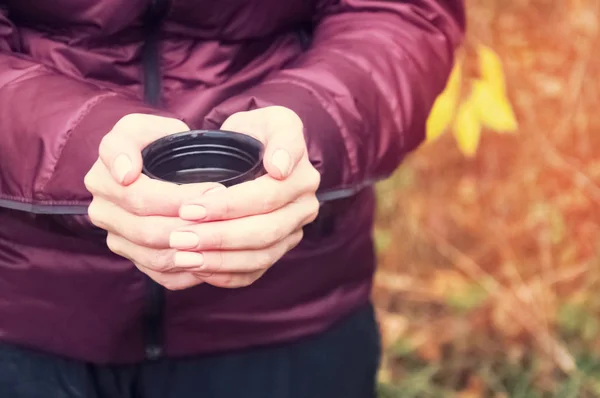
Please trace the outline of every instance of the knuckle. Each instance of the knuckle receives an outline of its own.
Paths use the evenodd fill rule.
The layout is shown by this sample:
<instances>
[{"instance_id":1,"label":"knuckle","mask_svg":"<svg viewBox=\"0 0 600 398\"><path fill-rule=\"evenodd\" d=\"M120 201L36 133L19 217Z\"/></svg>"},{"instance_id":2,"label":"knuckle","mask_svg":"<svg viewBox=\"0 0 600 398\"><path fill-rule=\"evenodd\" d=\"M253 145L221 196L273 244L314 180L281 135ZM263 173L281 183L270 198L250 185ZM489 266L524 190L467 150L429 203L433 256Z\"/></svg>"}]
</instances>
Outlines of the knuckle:
<instances>
[{"instance_id":1,"label":"knuckle","mask_svg":"<svg viewBox=\"0 0 600 398\"><path fill-rule=\"evenodd\" d=\"M310 167L309 170L309 178L307 179L309 182L309 187L312 192L317 191L320 185L321 181L321 175L318 170L317 171L314 167Z\"/></svg>"},{"instance_id":2,"label":"knuckle","mask_svg":"<svg viewBox=\"0 0 600 398\"><path fill-rule=\"evenodd\" d=\"M226 261L224 251L211 251L203 253L204 257L204 263L203 267L206 268L206 273L216 273L223 272L226 266L225 261Z\"/></svg>"},{"instance_id":3,"label":"knuckle","mask_svg":"<svg viewBox=\"0 0 600 398\"><path fill-rule=\"evenodd\" d=\"M214 264L212 268L217 272L225 268L225 256L223 252L218 250L215 254L215 259Z\"/></svg>"},{"instance_id":4,"label":"knuckle","mask_svg":"<svg viewBox=\"0 0 600 398\"><path fill-rule=\"evenodd\" d=\"M106 191L104 182L102 178L102 174L99 168L103 167L100 162L96 162L92 167L86 174L83 181L85 187L93 196L97 196L105 191Z\"/></svg>"},{"instance_id":5,"label":"knuckle","mask_svg":"<svg viewBox=\"0 0 600 398\"><path fill-rule=\"evenodd\" d=\"M124 188L126 187L119 187L115 190L109 193L112 200L110 200L121 208L128 211L133 214L128 203L132 200L132 196L136 196L130 194L130 187Z\"/></svg>"},{"instance_id":6,"label":"knuckle","mask_svg":"<svg viewBox=\"0 0 600 398\"><path fill-rule=\"evenodd\" d=\"M87 209L88 217L93 221L95 221L97 218L99 213L97 208L98 206L97 202L98 203L96 199L93 199L90 203Z\"/></svg>"},{"instance_id":7,"label":"knuckle","mask_svg":"<svg viewBox=\"0 0 600 398\"><path fill-rule=\"evenodd\" d=\"M259 279L261 278L265 271L262 270L251 274L248 274L244 279L245 285L243 286L249 286L253 284Z\"/></svg>"},{"instance_id":8,"label":"knuckle","mask_svg":"<svg viewBox=\"0 0 600 398\"><path fill-rule=\"evenodd\" d=\"M303 226L309 224L313 222L317 219L318 215L318 212L314 212L316 213L310 213L306 218L303 223Z\"/></svg>"},{"instance_id":9,"label":"knuckle","mask_svg":"<svg viewBox=\"0 0 600 398\"><path fill-rule=\"evenodd\" d=\"M98 149L98 153L101 159L106 162L111 158L112 152L114 152L114 149L119 147L116 143L116 138L114 132L110 132L104 136L101 140Z\"/></svg>"},{"instance_id":10,"label":"knuckle","mask_svg":"<svg viewBox=\"0 0 600 398\"><path fill-rule=\"evenodd\" d=\"M166 289L170 291L178 291L183 290L189 287L194 285L194 283L188 280L181 280L178 275L174 274L158 273L151 273L151 278Z\"/></svg>"},{"instance_id":11,"label":"knuckle","mask_svg":"<svg viewBox=\"0 0 600 398\"><path fill-rule=\"evenodd\" d=\"M160 245L161 241L158 229L152 228L146 228L138 224L134 228L133 234L137 239L143 246L151 247L155 247Z\"/></svg>"},{"instance_id":12,"label":"knuckle","mask_svg":"<svg viewBox=\"0 0 600 398\"><path fill-rule=\"evenodd\" d=\"M311 212L315 214L315 215L319 213L321 206L321 204L316 195L312 195L310 200Z\"/></svg>"},{"instance_id":13,"label":"knuckle","mask_svg":"<svg viewBox=\"0 0 600 398\"><path fill-rule=\"evenodd\" d=\"M284 233L283 232L283 228L279 225L273 225L264 229L260 234L259 243L264 246L269 246L279 241L283 238Z\"/></svg>"},{"instance_id":14,"label":"knuckle","mask_svg":"<svg viewBox=\"0 0 600 398\"><path fill-rule=\"evenodd\" d=\"M93 172L95 166L93 166L91 170L84 176L84 185L89 192L93 195L96 191L95 186L96 182L94 177Z\"/></svg>"},{"instance_id":15,"label":"knuckle","mask_svg":"<svg viewBox=\"0 0 600 398\"><path fill-rule=\"evenodd\" d=\"M237 279L233 274L228 273L219 275L218 280L213 283L216 286L224 288L234 288L237 282L236 279Z\"/></svg>"},{"instance_id":16,"label":"knuckle","mask_svg":"<svg viewBox=\"0 0 600 398\"><path fill-rule=\"evenodd\" d=\"M168 276L159 276L154 280L168 290L171 291L175 291L182 290L182 287L175 279Z\"/></svg>"},{"instance_id":17,"label":"knuckle","mask_svg":"<svg viewBox=\"0 0 600 398\"><path fill-rule=\"evenodd\" d=\"M314 176L313 178L314 180L314 187L315 191L320 187L322 176L321 178L321 173L315 168L314 167L312 168Z\"/></svg>"},{"instance_id":18,"label":"knuckle","mask_svg":"<svg viewBox=\"0 0 600 398\"><path fill-rule=\"evenodd\" d=\"M272 242L275 243L280 241L284 239L287 235L286 231L283 225L281 224L277 224L273 229L271 233Z\"/></svg>"},{"instance_id":19,"label":"knuckle","mask_svg":"<svg viewBox=\"0 0 600 398\"><path fill-rule=\"evenodd\" d=\"M232 277L229 281L227 287L233 289L241 288L242 287L247 286L245 278L241 276L236 276L238 277Z\"/></svg>"},{"instance_id":20,"label":"knuckle","mask_svg":"<svg viewBox=\"0 0 600 398\"><path fill-rule=\"evenodd\" d=\"M289 246L287 247L287 251L290 251L296 247L302 240L304 236L304 232L301 228L294 236L292 240L289 242Z\"/></svg>"},{"instance_id":21,"label":"knuckle","mask_svg":"<svg viewBox=\"0 0 600 398\"><path fill-rule=\"evenodd\" d=\"M263 199L262 200L262 212L265 213L269 212L276 208L278 200L277 195L273 194L269 194L271 195L264 195Z\"/></svg>"},{"instance_id":22,"label":"knuckle","mask_svg":"<svg viewBox=\"0 0 600 398\"><path fill-rule=\"evenodd\" d=\"M112 139L112 135L113 134L109 133L102 137L100 141L98 149L99 149L99 155L102 157L106 155L110 146L110 142Z\"/></svg>"},{"instance_id":23,"label":"knuckle","mask_svg":"<svg viewBox=\"0 0 600 398\"><path fill-rule=\"evenodd\" d=\"M173 267L172 255L170 251L164 250L157 251L151 251L146 254L146 261L144 262L147 268L151 269L158 272L165 272L171 270Z\"/></svg>"},{"instance_id":24,"label":"knuckle","mask_svg":"<svg viewBox=\"0 0 600 398\"><path fill-rule=\"evenodd\" d=\"M146 199L141 195L124 195L124 201L129 211L134 214L142 216L148 214L148 205Z\"/></svg>"},{"instance_id":25,"label":"knuckle","mask_svg":"<svg viewBox=\"0 0 600 398\"><path fill-rule=\"evenodd\" d=\"M222 277L213 285L224 288L234 289L246 287L252 285L262 274L261 270L260 272L256 272L248 274L223 274Z\"/></svg>"},{"instance_id":26,"label":"knuckle","mask_svg":"<svg viewBox=\"0 0 600 398\"><path fill-rule=\"evenodd\" d=\"M320 203L316 197L317 196L312 196L309 200L307 205L308 211L308 218L309 222L313 222L317 217L319 213L320 209Z\"/></svg>"},{"instance_id":27,"label":"knuckle","mask_svg":"<svg viewBox=\"0 0 600 398\"><path fill-rule=\"evenodd\" d=\"M99 200L94 199L90 204L88 207L88 216L93 225L94 225L100 228L104 228L106 226L105 225L102 221L102 214L103 214L100 210L100 205L98 201Z\"/></svg>"},{"instance_id":28,"label":"knuckle","mask_svg":"<svg viewBox=\"0 0 600 398\"><path fill-rule=\"evenodd\" d=\"M106 242L107 246L111 252L116 253L114 254L122 255L121 244L120 246L120 241L114 234L110 233L107 235Z\"/></svg>"},{"instance_id":29,"label":"knuckle","mask_svg":"<svg viewBox=\"0 0 600 398\"><path fill-rule=\"evenodd\" d=\"M211 235L211 244L212 248L220 251L221 250L225 247L226 237L226 233L223 228L215 228L215 229Z\"/></svg>"},{"instance_id":30,"label":"knuckle","mask_svg":"<svg viewBox=\"0 0 600 398\"><path fill-rule=\"evenodd\" d=\"M233 211L231 200L229 195L223 195L220 202L221 208L221 215L223 218L227 218L228 216L232 215Z\"/></svg>"},{"instance_id":31,"label":"knuckle","mask_svg":"<svg viewBox=\"0 0 600 398\"><path fill-rule=\"evenodd\" d=\"M240 275L238 278L234 278L234 282L232 286L234 288L240 288L247 287L253 284L258 278L258 277L253 276L258 273L254 273L252 274Z\"/></svg>"},{"instance_id":32,"label":"knuckle","mask_svg":"<svg viewBox=\"0 0 600 398\"><path fill-rule=\"evenodd\" d=\"M270 268L274 263L276 259L276 257L272 251L264 251L257 254L256 265L256 269L261 270L266 270Z\"/></svg>"}]
</instances>

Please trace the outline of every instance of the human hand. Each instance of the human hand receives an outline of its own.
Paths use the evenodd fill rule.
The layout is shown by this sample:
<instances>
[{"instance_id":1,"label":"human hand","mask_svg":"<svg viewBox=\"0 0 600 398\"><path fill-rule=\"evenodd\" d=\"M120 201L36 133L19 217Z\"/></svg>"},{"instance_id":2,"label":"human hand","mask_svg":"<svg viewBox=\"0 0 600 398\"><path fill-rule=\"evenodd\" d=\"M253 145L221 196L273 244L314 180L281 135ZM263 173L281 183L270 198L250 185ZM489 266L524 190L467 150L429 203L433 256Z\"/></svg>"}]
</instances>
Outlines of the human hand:
<instances>
[{"instance_id":1,"label":"human hand","mask_svg":"<svg viewBox=\"0 0 600 398\"><path fill-rule=\"evenodd\" d=\"M181 205L220 185L215 183L178 185L151 179L141 173L142 167L141 151L149 143L166 135L189 130L187 126L179 120L149 115L133 114L123 117L103 139L100 146L98 159L85 177L86 188L92 193L93 197L88 213L93 224L107 231L107 245L111 251L132 261L136 267L158 283L171 290L185 289L203 282L191 272L174 267L175 250L170 248L169 237L172 231L191 223L178 217Z\"/></svg>"},{"instance_id":2,"label":"human hand","mask_svg":"<svg viewBox=\"0 0 600 398\"><path fill-rule=\"evenodd\" d=\"M275 262L302 240L302 227L315 219L320 208L315 194L320 182L320 175L310 162L308 158L301 119L292 111L282 107L270 107L235 114L226 120L221 129L244 133L255 137L265 145L264 164L267 174L256 179L226 189L221 188L185 202L179 212L181 219L196 222L180 227L170 235L170 246L177 250L174 257L176 266L189 268L206 282L214 286L234 288L250 285L263 275Z\"/></svg>"}]
</instances>

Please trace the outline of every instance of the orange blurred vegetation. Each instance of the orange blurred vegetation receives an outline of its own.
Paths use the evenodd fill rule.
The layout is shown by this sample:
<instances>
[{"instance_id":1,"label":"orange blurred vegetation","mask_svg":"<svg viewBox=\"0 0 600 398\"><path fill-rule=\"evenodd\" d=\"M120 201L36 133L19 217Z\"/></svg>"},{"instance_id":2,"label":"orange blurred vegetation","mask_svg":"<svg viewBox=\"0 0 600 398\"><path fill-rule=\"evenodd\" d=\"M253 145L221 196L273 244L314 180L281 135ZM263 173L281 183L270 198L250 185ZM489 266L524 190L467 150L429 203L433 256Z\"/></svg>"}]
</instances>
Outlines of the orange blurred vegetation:
<instances>
[{"instance_id":1,"label":"orange blurred vegetation","mask_svg":"<svg viewBox=\"0 0 600 398\"><path fill-rule=\"evenodd\" d=\"M474 83L483 78L477 51L482 45L499 55L506 80L506 102L504 110L489 102L479 108L479 123L465 127L456 122L461 106L453 107L453 121L439 119L436 126L444 125L443 134L424 145L406 161L394 177L379 186L379 213L375 236L379 248L380 264L374 292L386 348L381 378L386 385L399 386L408 379L414 394L401 396L446 397L452 391L459 397L575 397L600 396L600 116L600 0L467 0L470 32L458 59L464 59L459 100L467 103ZM513 111L519 126L513 134L501 134L483 121L507 115L506 109ZM427 385L421 392L415 384ZM480 128L480 136L472 136Z\"/></svg>"}]
</instances>

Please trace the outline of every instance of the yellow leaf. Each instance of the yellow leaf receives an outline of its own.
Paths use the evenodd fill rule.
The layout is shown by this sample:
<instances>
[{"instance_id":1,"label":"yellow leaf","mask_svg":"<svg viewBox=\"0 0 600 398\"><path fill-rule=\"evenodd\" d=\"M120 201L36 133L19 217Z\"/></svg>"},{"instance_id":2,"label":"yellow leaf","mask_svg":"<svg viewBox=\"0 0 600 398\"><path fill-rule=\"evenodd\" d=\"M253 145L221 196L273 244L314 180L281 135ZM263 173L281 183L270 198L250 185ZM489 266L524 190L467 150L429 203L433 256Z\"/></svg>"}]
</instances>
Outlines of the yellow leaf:
<instances>
[{"instance_id":1,"label":"yellow leaf","mask_svg":"<svg viewBox=\"0 0 600 398\"><path fill-rule=\"evenodd\" d=\"M454 117L460 96L461 79L462 69L460 62L457 62L454 66L452 71L449 77L445 88L435 101L428 118L426 128L427 141L430 142L436 139L448 128Z\"/></svg>"},{"instance_id":2,"label":"yellow leaf","mask_svg":"<svg viewBox=\"0 0 600 398\"><path fill-rule=\"evenodd\" d=\"M505 94L501 93L493 88L489 81L475 80L473 83L472 99L477 111L479 118L484 126L498 132L516 132L518 125L513 109Z\"/></svg>"},{"instance_id":3,"label":"yellow leaf","mask_svg":"<svg viewBox=\"0 0 600 398\"><path fill-rule=\"evenodd\" d=\"M477 110L471 97L469 99L463 102L458 109L453 128L455 137L460 150L465 156L470 157L474 156L477 150L479 144L481 132L481 124L479 120Z\"/></svg>"},{"instance_id":4,"label":"yellow leaf","mask_svg":"<svg viewBox=\"0 0 600 398\"><path fill-rule=\"evenodd\" d=\"M498 55L490 48L480 44L477 49L479 69L482 80L487 81L495 91L504 94L506 90L505 75L504 75L502 63Z\"/></svg>"},{"instance_id":5,"label":"yellow leaf","mask_svg":"<svg viewBox=\"0 0 600 398\"><path fill-rule=\"evenodd\" d=\"M426 129L426 141L431 142L440 137L445 131L452 121L456 107L456 101L449 97L448 93L444 93L436 99L430 114L427 120Z\"/></svg>"}]
</instances>

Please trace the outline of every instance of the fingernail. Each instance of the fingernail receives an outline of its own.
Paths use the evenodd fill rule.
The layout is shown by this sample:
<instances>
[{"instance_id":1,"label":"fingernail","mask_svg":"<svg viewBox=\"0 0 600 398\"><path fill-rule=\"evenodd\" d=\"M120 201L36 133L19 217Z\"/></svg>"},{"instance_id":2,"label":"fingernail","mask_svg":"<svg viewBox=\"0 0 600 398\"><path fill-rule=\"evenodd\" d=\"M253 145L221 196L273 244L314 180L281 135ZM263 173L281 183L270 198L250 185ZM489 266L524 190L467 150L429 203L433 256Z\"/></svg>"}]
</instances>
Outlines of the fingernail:
<instances>
[{"instance_id":1,"label":"fingernail","mask_svg":"<svg viewBox=\"0 0 600 398\"><path fill-rule=\"evenodd\" d=\"M202 278L206 278L211 276L215 273L208 273L194 272L193 274L197 277Z\"/></svg>"},{"instance_id":2,"label":"fingernail","mask_svg":"<svg viewBox=\"0 0 600 398\"><path fill-rule=\"evenodd\" d=\"M133 167L131 161L128 156L124 154L119 154L115 159L113 163L113 168L117 177L119 183L123 183L127 174L131 171Z\"/></svg>"},{"instance_id":3,"label":"fingernail","mask_svg":"<svg viewBox=\"0 0 600 398\"><path fill-rule=\"evenodd\" d=\"M198 205L184 205L180 210L180 218L187 220L201 220L205 218L207 214L207 211L205 207Z\"/></svg>"},{"instance_id":4,"label":"fingernail","mask_svg":"<svg viewBox=\"0 0 600 398\"><path fill-rule=\"evenodd\" d=\"M272 158L272 162L275 167L279 170L283 177L287 177L289 173L290 166L291 160L289 154L285 150L279 149L274 152Z\"/></svg>"},{"instance_id":5,"label":"fingernail","mask_svg":"<svg viewBox=\"0 0 600 398\"><path fill-rule=\"evenodd\" d=\"M193 267L197 266L198 267L202 266L204 262L204 258L202 254L198 253L190 252L176 252L174 260L176 266L185 267Z\"/></svg>"},{"instance_id":6,"label":"fingernail","mask_svg":"<svg viewBox=\"0 0 600 398\"><path fill-rule=\"evenodd\" d=\"M183 250L188 249L194 248L198 245L200 241L199 237L195 234L191 232L173 232L170 236L170 244L171 248Z\"/></svg>"}]
</instances>

